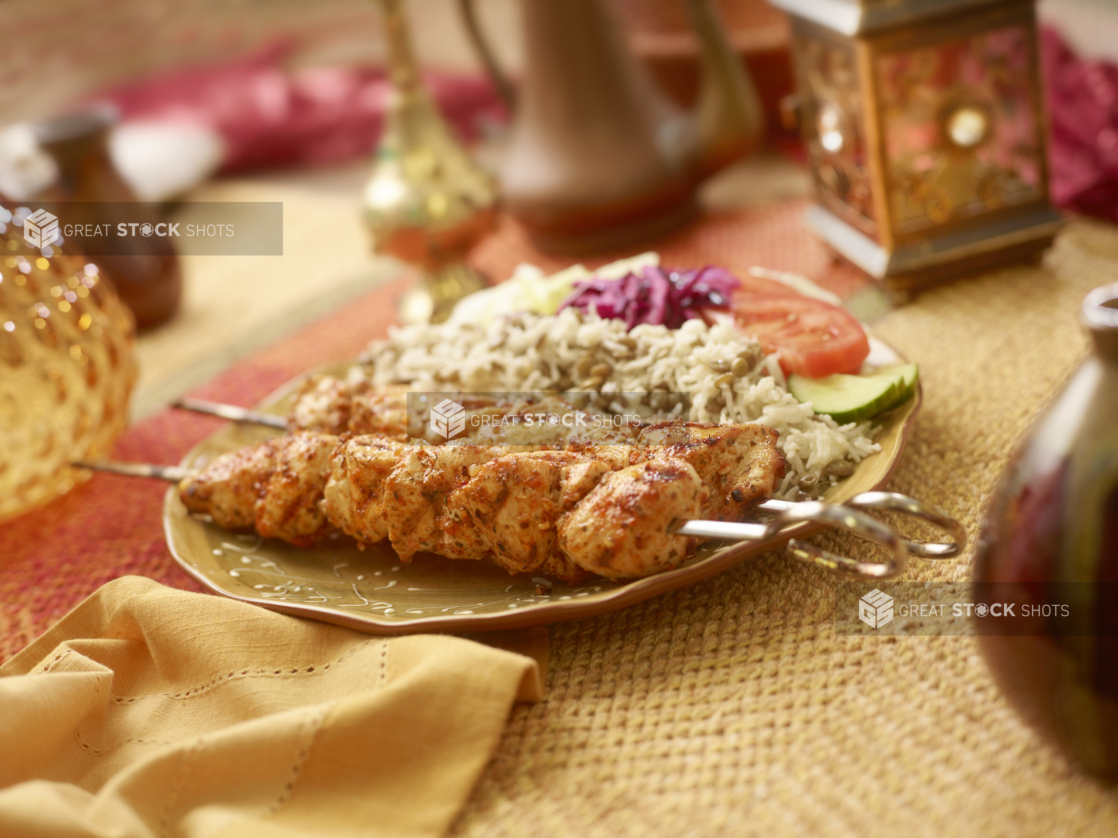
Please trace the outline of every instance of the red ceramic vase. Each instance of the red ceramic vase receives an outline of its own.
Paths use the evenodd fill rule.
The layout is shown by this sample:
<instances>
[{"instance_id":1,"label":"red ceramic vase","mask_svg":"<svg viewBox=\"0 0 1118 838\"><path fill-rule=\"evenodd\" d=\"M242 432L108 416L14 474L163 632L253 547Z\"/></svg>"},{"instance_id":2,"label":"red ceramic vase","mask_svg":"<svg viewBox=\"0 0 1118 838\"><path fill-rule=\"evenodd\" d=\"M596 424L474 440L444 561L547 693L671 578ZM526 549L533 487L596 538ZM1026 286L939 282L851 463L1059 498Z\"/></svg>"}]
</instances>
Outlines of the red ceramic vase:
<instances>
[{"instance_id":1,"label":"red ceramic vase","mask_svg":"<svg viewBox=\"0 0 1118 838\"><path fill-rule=\"evenodd\" d=\"M1083 323L1091 332L1095 349L1039 420L1010 463L990 509L979 546L974 581L975 602L1008 602L1014 606L1014 619L982 623L980 646L997 682L1022 716L1065 752L1094 774L1118 777L1118 283L1092 291L1083 304Z\"/></svg>"}]
</instances>

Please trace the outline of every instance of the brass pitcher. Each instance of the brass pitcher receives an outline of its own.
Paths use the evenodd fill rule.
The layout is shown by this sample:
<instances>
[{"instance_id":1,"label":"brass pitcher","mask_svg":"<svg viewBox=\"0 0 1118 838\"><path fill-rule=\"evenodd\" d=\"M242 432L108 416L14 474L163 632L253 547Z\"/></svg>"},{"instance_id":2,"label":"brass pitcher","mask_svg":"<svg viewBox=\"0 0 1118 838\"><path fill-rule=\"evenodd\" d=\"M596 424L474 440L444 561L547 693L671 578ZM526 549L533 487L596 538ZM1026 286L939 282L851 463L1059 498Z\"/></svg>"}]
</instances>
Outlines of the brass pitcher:
<instances>
[{"instance_id":1,"label":"brass pitcher","mask_svg":"<svg viewBox=\"0 0 1118 838\"><path fill-rule=\"evenodd\" d=\"M555 252L584 252L615 247L659 234L689 218L695 209L695 190L704 179L755 148L762 136L763 116L754 86L732 49L709 0L683 0L702 49L701 91L695 113L684 113L659 90L642 64L631 54L605 0L522 0L525 65L517 97L515 123L499 176L504 207L524 225L538 248ZM479 30L472 0L458 0L469 32L498 90L511 101L513 87L500 70Z\"/></svg>"}]
</instances>

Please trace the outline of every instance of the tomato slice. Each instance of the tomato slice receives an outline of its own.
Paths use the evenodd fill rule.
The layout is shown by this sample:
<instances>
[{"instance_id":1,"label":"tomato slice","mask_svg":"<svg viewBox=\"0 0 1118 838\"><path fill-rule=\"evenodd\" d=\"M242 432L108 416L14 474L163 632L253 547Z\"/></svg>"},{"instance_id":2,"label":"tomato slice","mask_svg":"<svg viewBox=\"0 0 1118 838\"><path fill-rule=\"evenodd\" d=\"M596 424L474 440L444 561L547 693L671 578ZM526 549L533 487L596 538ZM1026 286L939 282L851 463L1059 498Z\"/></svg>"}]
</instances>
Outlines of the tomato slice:
<instances>
[{"instance_id":1,"label":"tomato slice","mask_svg":"<svg viewBox=\"0 0 1118 838\"><path fill-rule=\"evenodd\" d=\"M856 374L870 351L868 339L859 322L848 311L823 301L794 294L789 296L769 296L747 291L735 294L732 303L733 315L742 331L757 339L766 353L777 352L783 372L817 378L837 373Z\"/></svg>"},{"instance_id":2,"label":"tomato slice","mask_svg":"<svg viewBox=\"0 0 1118 838\"><path fill-rule=\"evenodd\" d=\"M739 283L738 289L733 293L735 297L741 296L776 297L798 297L802 296L796 289L775 280L746 273L742 276L734 275Z\"/></svg>"}]
</instances>

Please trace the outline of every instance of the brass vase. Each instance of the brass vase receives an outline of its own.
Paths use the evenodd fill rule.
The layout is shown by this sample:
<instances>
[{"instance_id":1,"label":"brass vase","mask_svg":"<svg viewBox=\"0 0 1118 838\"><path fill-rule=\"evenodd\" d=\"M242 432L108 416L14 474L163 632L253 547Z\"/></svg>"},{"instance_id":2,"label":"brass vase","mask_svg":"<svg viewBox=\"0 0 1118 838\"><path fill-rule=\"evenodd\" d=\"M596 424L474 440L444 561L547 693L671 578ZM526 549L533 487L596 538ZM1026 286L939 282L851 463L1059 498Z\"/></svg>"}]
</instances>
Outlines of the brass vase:
<instances>
[{"instance_id":1,"label":"brass vase","mask_svg":"<svg viewBox=\"0 0 1118 838\"><path fill-rule=\"evenodd\" d=\"M464 262L467 252L495 226L497 194L493 178L475 163L453 136L423 85L412 49L401 0L379 0L389 50L391 91L384 133L376 151L372 174L364 194L365 217L372 236L374 252L393 256L420 269L421 281L400 303L401 322L442 322L459 299L486 286L487 282Z\"/></svg>"},{"instance_id":2,"label":"brass vase","mask_svg":"<svg viewBox=\"0 0 1118 838\"><path fill-rule=\"evenodd\" d=\"M89 476L87 472L71 469L71 460L103 458L127 424L129 399L137 372L133 358L134 320L96 264L77 256L57 255L48 259L29 251L6 209L0 215L8 219L0 236L0 520L8 519L52 500Z\"/></svg>"}]
</instances>

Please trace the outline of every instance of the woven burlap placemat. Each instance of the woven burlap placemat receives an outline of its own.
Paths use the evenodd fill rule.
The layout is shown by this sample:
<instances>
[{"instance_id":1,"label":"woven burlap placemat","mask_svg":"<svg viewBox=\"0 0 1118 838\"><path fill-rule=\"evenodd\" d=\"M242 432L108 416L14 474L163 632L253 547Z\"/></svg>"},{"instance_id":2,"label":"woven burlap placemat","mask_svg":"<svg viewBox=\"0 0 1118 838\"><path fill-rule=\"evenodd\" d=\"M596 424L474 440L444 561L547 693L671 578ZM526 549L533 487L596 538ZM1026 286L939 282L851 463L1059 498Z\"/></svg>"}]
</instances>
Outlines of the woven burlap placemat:
<instances>
[{"instance_id":1,"label":"woven burlap placemat","mask_svg":"<svg viewBox=\"0 0 1118 838\"><path fill-rule=\"evenodd\" d=\"M452 832L460 836L523 835L1011 835L1107 834L1118 829L1118 807L1109 791L1075 770L1024 727L994 687L971 637L837 637L833 628L835 583L827 574L769 555L689 588L614 614L551 627L552 664L545 703L515 710L493 761ZM1081 358L1088 344L1075 319L1085 291L1118 278L1118 229L1078 219L1064 232L1043 266L1018 268L937 290L874 325L879 335L920 364L926 402L891 487L935 503L963 520L974 536L986 500L1013 444ZM164 486L103 474L58 503L0 527L0 659L14 653L102 583L136 572L180 588L198 589L168 555L159 518ZM250 405L306 366L351 356L393 320L393 302L406 285L397 281L237 364L193 394ZM806 272L843 294L847 276L799 226L801 203L711 218L669 239L663 251L682 264L724 260L739 270L753 263ZM133 426L114 452L117 458L172 462L222 422L166 410ZM964 589L972 556L945 563L912 563L905 585ZM512 229L480 255L495 265L532 256Z\"/></svg>"},{"instance_id":2,"label":"woven burlap placemat","mask_svg":"<svg viewBox=\"0 0 1118 838\"><path fill-rule=\"evenodd\" d=\"M826 574L771 554L699 584L617 613L553 627L550 677L545 702L515 710L498 752L453 831L456 836L825 835L891 836L1113 834L1118 828L1118 800L1105 788L1076 770L1023 725L994 685L972 637L886 637L835 635L834 584ZM1084 355L1088 343L1076 320L1084 293L1116 278L1118 230L1077 220L1061 237L1042 265L1008 270L931 292L876 324L877 333L920 365L926 403L891 487L934 503L966 523L973 542L983 510L1014 443ZM938 563L913 561L904 585L965 587L973 557L973 545L961 559Z\"/></svg>"}]
</instances>

